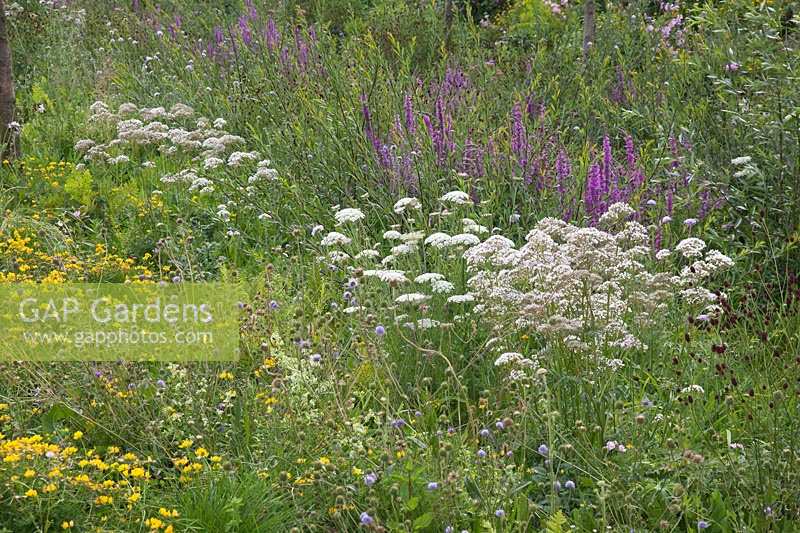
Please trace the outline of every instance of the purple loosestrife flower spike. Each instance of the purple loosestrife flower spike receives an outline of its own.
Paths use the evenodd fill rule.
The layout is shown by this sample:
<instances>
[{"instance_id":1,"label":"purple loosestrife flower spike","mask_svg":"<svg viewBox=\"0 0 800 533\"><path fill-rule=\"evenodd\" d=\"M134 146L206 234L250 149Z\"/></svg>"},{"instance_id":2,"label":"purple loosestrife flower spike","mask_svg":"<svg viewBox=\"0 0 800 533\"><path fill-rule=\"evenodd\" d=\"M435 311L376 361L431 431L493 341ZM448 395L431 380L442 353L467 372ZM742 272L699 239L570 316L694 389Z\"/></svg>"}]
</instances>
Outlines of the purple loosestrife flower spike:
<instances>
[{"instance_id":1,"label":"purple loosestrife flower spike","mask_svg":"<svg viewBox=\"0 0 800 533\"><path fill-rule=\"evenodd\" d=\"M279 47L280 41L280 35L277 29L274 19L270 17L267 22L265 34L265 38L268 50L271 53Z\"/></svg>"},{"instance_id":2,"label":"purple loosestrife flower spike","mask_svg":"<svg viewBox=\"0 0 800 533\"><path fill-rule=\"evenodd\" d=\"M586 189L584 199L586 211L593 225L596 224L603 211L602 199L603 193L602 173L599 165L594 161L590 166L588 171Z\"/></svg>"}]
</instances>

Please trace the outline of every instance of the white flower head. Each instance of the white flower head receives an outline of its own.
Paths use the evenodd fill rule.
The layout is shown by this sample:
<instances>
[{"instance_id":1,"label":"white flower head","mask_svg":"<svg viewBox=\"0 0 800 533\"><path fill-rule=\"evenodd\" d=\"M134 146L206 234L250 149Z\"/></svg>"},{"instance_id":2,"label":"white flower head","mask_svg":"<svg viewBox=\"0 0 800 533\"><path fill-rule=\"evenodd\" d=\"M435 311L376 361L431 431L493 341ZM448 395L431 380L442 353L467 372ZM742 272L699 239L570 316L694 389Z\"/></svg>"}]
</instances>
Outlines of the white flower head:
<instances>
[{"instance_id":1,"label":"white flower head","mask_svg":"<svg viewBox=\"0 0 800 533\"><path fill-rule=\"evenodd\" d=\"M429 296L421 293L407 293L397 297L394 301L397 303L416 304L421 303L429 299Z\"/></svg>"},{"instance_id":2,"label":"white flower head","mask_svg":"<svg viewBox=\"0 0 800 533\"><path fill-rule=\"evenodd\" d=\"M447 246L447 242L450 240L451 236L445 233L441 232L435 232L430 235L425 239L424 244L438 248L443 248Z\"/></svg>"},{"instance_id":3,"label":"white flower head","mask_svg":"<svg viewBox=\"0 0 800 533\"><path fill-rule=\"evenodd\" d=\"M337 232L330 232L322 239L321 243L323 246L344 245L350 244L353 240L341 233Z\"/></svg>"},{"instance_id":4,"label":"white flower head","mask_svg":"<svg viewBox=\"0 0 800 533\"><path fill-rule=\"evenodd\" d=\"M445 203L451 203L457 205L463 205L472 204L472 201L467 193L460 191L451 191L443 195L439 200Z\"/></svg>"},{"instance_id":5,"label":"white flower head","mask_svg":"<svg viewBox=\"0 0 800 533\"><path fill-rule=\"evenodd\" d=\"M393 209L396 214L400 214L407 210L412 209L420 209L421 205L420 201L414 197L404 197L397 201L394 205Z\"/></svg>"},{"instance_id":6,"label":"white flower head","mask_svg":"<svg viewBox=\"0 0 800 533\"><path fill-rule=\"evenodd\" d=\"M354 223L359 221L365 218L364 213L360 210L356 208L345 208L336 212L335 217L338 226L347 223Z\"/></svg>"}]
</instances>

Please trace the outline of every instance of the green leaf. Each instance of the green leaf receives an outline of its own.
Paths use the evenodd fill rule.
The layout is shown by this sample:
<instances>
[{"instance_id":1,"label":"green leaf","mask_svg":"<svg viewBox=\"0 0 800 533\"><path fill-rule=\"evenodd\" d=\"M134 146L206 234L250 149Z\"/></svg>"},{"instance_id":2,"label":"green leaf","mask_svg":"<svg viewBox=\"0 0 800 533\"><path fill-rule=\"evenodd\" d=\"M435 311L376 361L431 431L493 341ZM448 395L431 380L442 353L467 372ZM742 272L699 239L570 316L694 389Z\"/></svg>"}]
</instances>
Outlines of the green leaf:
<instances>
[{"instance_id":1,"label":"green leaf","mask_svg":"<svg viewBox=\"0 0 800 533\"><path fill-rule=\"evenodd\" d=\"M411 497L406 504L406 508L410 511L414 511L418 506L419 502L419 497Z\"/></svg>"},{"instance_id":2,"label":"green leaf","mask_svg":"<svg viewBox=\"0 0 800 533\"><path fill-rule=\"evenodd\" d=\"M426 528L430 526L433 520L433 513L429 512L418 517L414 522L413 526L414 530L418 530Z\"/></svg>"},{"instance_id":3,"label":"green leaf","mask_svg":"<svg viewBox=\"0 0 800 533\"><path fill-rule=\"evenodd\" d=\"M557 513L548 518L545 524L546 529L547 533L563 533L562 526L567 523L567 519L560 509Z\"/></svg>"}]
</instances>

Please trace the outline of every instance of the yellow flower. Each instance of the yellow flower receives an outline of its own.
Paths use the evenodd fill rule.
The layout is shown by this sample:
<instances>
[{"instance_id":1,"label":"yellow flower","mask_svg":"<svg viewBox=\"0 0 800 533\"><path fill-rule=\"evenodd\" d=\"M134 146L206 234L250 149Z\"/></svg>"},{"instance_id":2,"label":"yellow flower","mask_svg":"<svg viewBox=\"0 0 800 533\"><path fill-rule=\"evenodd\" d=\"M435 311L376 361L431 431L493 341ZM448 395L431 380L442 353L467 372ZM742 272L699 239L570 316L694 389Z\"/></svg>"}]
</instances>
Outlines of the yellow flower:
<instances>
[{"instance_id":1,"label":"yellow flower","mask_svg":"<svg viewBox=\"0 0 800 533\"><path fill-rule=\"evenodd\" d=\"M145 477L146 474L144 469L140 467L136 467L131 470L131 474L130 475L135 478L140 478Z\"/></svg>"},{"instance_id":2,"label":"yellow flower","mask_svg":"<svg viewBox=\"0 0 800 533\"><path fill-rule=\"evenodd\" d=\"M141 493L136 492L127 497L127 501L131 503L135 503L139 501L141 497Z\"/></svg>"},{"instance_id":3,"label":"yellow flower","mask_svg":"<svg viewBox=\"0 0 800 533\"><path fill-rule=\"evenodd\" d=\"M208 456L209 452L204 448L200 447L195 450L195 455L199 458L203 458Z\"/></svg>"},{"instance_id":4,"label":"yellow flower","mask_svg":"<svg viewBox=\"0 0 800 533\"><path fill-rule=\"evenodd\" d=\"M225 371L218 374L218 378L222 380L232 380L234 377L232 373L227 371Z\"/></svg>"},{"instance_id":5,"label":"yellow flower","mask_svg":"<svg viewBox=\"0 0 800 533\"><path fill-rule=\"evenodd\" d=\"M43 488L43 492L45 493L49 493L57 491L57 487L54 483L50 483Z\"/></svg>"},{"instance_id":6,"label":"yellow flower","mask_svg":"<svg viewBox=\"0 0 800 533\"><path fill-rule=\"evenodd\" d=\"M81 440L83 436L84 435L82 431L76 431L73 435L73 439L76 440Z\"/></svg>"},{"instance_id":7,"label":"yellow flower","mask_svg":"<svg viewBox=\"0 0 800 533\"><path fill-rule=\"evenodd\" d=\"M35 471L31 469L27 469L23 474L25 478L30 478L35 476L36 474L36 472Z\"/></svg>"},{"instance_id":8,"label":"yellow flower","mask_svg":"<svg viewBox=\"0 0 800 533\"><path fill-rule=\"evenodd\" d=\"M167 509L163 507L159 509L159 514L164 517L168 518L172 517L173 518L179 517L181 513L179 513L176 508L171 511L167 510Z\"/></svg>"},{"instance_id":9,"label":"yellow flower","mask_svg":"<svg viewBox=\"0 0 800 533\"><path fill-rule=\"evenodd\" d=\"M357 477L362 475L364 471L359 468L354 466L352 468L352 475Z\"/></svg>"},{"instance_id":10,"label":"yellow flower","mask_svg":"<svg viewBox=\"0 0 800 533\"><path fill-rule=\"evenodd\" d=\"M188 439L184 439L179 445L178 447L182 449L186 449L192 446L193 442L192 440Z\"/></svg>"},{"instance_id":11,"label":"yellow flower","mask_svg":"<svg viewBox=\"0 0 800 533\"><path fill-rule=\"evenodd\" d=\"M30 489L25 492L25 496L29 498L34 498L38 496L38 492L34 489Z\"/></svg>"},{"instance_id":12,"label":"yellow flower","mask_svg":"<svg viewBox=\"0 0 800 533\"><path fill-rule=\"evenodd\" d=\"M95 500L95 504L99 505L103 505L107 504L109 505L113 503L113 496L102 495L98 496Z\"/></svg>"},{"instance_id":13,"label":"yellow flower","mask_svg":"<svg viewBox=\"0 0 800 533\"><path fill-rule=\"evenodd\" d=\"M145 519L144 525L148 527L152 530L159 530L164 524L164 522L157 518L153 517L146 520Z\"/></svg>"},{"instance_id":14,"label":"yellow flower","mask_svg":"<svg viewBox=\"0 0 800 533\"><path fill-rule=\"evenodd\" d=\"M331 462L329 458L324 456L320 458L319 461L322 465L329 465Z\"/></svg>"},{"instance_id":15,"label":"yellow flower","mask_svg":"<svg viewBox=\"0 0 800 533\"><path fill-rule=\"evenodd\" d=\"M222 459L221 456L215 455L210 457L210 461L213 463L217 463L221 462Z\"/></svg>"},{"instance_id":16,"label":"yellow flower","mask_svg":"<svg viewBox=\"0 0 800 533\"><path fill-rule=\"evenodd\" d=\"M171 524L164 529L164 533L173 533L174 531L173 527Z\"/></svg>"},{"instance_id":17,"label":"yellow flower","mask_svg":"<svg viewBox=\"0 0 800 533\"><path fill-rule=\"evenodd\" d=\"M70 520L71 521L66 521L62 522L61 527L64 531L65 530L72 528L74 525L74 521Z\"/></svg>"}]
</instances>

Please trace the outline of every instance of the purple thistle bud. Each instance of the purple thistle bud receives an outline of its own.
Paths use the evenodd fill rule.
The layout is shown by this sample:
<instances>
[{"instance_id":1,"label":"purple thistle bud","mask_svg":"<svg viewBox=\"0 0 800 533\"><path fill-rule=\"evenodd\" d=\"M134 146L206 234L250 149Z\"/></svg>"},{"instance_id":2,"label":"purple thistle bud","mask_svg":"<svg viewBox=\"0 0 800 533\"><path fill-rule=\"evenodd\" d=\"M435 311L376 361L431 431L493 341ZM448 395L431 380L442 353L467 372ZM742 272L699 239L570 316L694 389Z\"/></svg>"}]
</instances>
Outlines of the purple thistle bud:
<instances>
[{"instance_id":1,"label":"purple thistle bud","mask_svg":"<svg viewBox=\"0 0 800 533\"><path fill-rule=\"evenodd\" d=\"M372 487L377 481L377 475L374 473L369 473L365 475L364 474L363 480L365 485L369 487Z\"/></svg>"},{"instance_id":2,"label":"purple thistle bud","mask_svg":"<svg viewBox=\"0 0 800 533\"><path fill-rule=\"evenodd\" d=\"M489 429L485 428L482 428L479 433L480 437L484 438L488 438L490 435L491 434Z\"/></svg>"},{"instance_id":3,"label":"purple thistle bud","mask_svg":"<svg viewBox=\"0 0 800 533\"><path fill-rule=\"evenodd\" d=\"M384 326L380 324L378 324L375 328L375 334L380 337L384 336L386 332L386 330Z\"/></svg>"},{"instance_id":4,"label":"purple thistle bud","mask_svg":"<svg viewBox=\"0 0 800 533\"><path fill-rule=\"evenodd\" d=\"M543 456L547 456L549 453L549 449L547 445L545 444L541 444L538 448L538 453Z\"/></svg>"},{"instance_id":5,"label":"purple thistle bud","mask_svg":"<svg viewBox=\"0 0 800 533\"><path fill-rule=\"evenodd\" d=\"M502 508L498 508L494 513L496 517L501 519L505 517L505 512Z\"/></svg>"},{"instance_id":6,"label":"purple thistle bud","mask_svg":"<svg viewBox=\"0 0 800 533\"><path fill-rule=\"evenodd\" d=\"M564 487L568 490L574 490L576 487L575 482L571 480L567 480L564 485Z\"/></svg>"},{"instance_id":7,"label":"purple thistle bud","mask_svg":"<svg viewBox=\"0 0 800 533\"><path fill-rule=\"evenodd\" d=\"M367 526L373 524L374 520L366 511L360 514L360 523L363 525Z\"/></svg>"}]
</instances>

